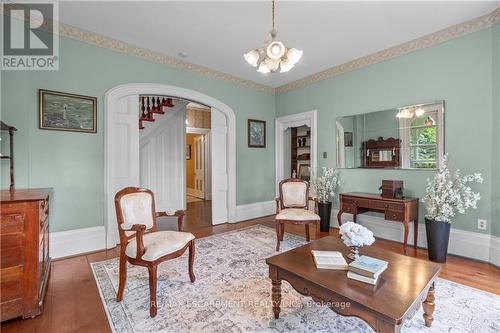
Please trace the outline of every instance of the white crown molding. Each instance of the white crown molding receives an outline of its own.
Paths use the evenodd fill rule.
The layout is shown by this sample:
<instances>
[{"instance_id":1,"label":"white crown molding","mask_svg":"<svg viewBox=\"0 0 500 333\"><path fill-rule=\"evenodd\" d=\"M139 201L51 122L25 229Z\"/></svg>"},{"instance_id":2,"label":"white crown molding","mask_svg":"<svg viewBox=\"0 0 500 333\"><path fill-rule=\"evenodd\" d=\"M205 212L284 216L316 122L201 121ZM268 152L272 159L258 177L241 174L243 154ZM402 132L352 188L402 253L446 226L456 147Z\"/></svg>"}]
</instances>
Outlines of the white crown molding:
<instances>
[{"instance_id":1,"label":"white crown molding","mask_svg":"<svg viewBox=\"0 0 500 333\"><path fill-rule=\"evenodd\" d=\"M483 16L455 25L410 41L366 56L354 60L325 70L276 88L276 94L282 93L310 85L314 83L358 69L406 54L414 51L432 46L475 32L488 28L500 22L500 6L492 12Z\"/></svg>"}]
</instances>

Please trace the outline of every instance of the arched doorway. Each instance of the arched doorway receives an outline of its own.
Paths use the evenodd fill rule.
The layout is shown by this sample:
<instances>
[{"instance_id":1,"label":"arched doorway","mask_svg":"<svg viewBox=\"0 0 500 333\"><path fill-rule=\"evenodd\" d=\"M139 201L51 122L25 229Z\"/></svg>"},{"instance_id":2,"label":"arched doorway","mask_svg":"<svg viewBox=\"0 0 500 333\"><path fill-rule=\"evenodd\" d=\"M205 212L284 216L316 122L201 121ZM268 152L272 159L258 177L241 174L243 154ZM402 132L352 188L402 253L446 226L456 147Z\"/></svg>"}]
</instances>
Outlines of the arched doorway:
<instances>
[{"instance_id":1,"label":"arched doorway","mask_svg":"<svg viewBox=\"0 0 500 333\"><path fill-rule=\"evenodd\" d=\"M118 236L114 206L114 193L125 186L139 186L139 139L138 116L138 97L145 94L164 95L189 100L210 106L215 117L212 129L212 139L213 147L218 147L212 150L213 163L212 168L212 198L213 224L218 224L226 222L234 222L236 201L236 161L235 116L233 110L225 104L209 96L196 91L178 87L160 84L142 83L133 83L117 86L107 91L105 98L105 171L105 182L104 186L105 196L105 214L106 244L107 248L113 248L118 243ZM181 196L185 195L185 181L179 183L184 187L172 189L176 191L182 191ZM185 165L178 165L183 171ZM184 149L180 144L179 149Z\"/></svg>"}]
</instances>

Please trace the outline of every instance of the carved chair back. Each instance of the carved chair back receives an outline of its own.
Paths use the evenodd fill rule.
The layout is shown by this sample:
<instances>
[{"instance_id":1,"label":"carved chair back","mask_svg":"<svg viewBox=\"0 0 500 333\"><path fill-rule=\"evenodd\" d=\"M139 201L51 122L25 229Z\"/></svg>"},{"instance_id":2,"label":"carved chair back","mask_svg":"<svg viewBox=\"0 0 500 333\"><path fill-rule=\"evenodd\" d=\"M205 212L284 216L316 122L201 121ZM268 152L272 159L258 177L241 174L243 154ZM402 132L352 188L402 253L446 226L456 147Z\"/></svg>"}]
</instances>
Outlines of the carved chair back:
<instances>
[{"instance_id":1,"label":"carved chair back","mask_svg":"<svg viewBox=\"0 0 500 333\"><path fill-rule=\"evenodd\" d=\"M121 245L126 245L130 239L134 238L137 234L133 231L130 231L133 225L144 225L146 229L143 233L153 232L157 231L155 205L154 195L152 190L134 187L126 187L115 194L115 206Z\"/></svg>"},{"instance_id":2,"label":"carved chair back","mask_svg":"<svg viewBox=\"0 0 500 333\"><path fill-rule=\"evenodd\" d=\"M306 181L299 179L293 178L283 180L279 183L280 209L291 208L299 208L308 209L309 195L309 185Z\"/></svg>"}]
</instances>

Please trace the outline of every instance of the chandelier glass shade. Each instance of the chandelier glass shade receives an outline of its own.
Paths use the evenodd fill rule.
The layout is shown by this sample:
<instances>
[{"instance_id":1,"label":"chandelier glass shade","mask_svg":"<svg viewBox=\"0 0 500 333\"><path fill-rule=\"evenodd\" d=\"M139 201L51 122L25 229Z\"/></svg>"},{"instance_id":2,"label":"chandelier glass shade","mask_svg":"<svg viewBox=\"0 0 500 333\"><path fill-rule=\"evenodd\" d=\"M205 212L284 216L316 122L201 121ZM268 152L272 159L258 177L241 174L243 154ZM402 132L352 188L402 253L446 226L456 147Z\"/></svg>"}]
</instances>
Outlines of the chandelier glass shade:
<instances>
[{"instance_id":1,"label":"chandelier glass shade","mask_svg":"<svg viewBox=\"0 0 500 333\"><path fill-rule=\"evenodd\" d=\"M277 31L275 28L275 21L274 17L275 7L275 1L273 0L272 3L272 20L271 41L266 42L264 46L251 50L243 55L245 60L252 66L257 68L257 72L264 73L275 72L279 70L281 73L290 71L301 58L303 53L302 51L294 48L287 48L281 41L277 40Z\"/></svg>"}]
</instances>

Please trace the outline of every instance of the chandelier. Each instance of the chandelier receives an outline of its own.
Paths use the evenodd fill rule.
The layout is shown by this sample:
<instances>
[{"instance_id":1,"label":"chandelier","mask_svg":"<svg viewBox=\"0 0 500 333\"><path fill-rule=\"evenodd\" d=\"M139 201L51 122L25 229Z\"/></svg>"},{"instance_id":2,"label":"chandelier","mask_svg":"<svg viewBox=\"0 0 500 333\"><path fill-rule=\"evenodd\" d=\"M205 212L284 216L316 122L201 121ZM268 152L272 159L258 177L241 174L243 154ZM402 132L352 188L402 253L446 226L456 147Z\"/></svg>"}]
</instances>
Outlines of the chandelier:
<instances>
[{"instance_id":1,"label":"chandelier","mask_svg":"<svg viewBox=\"0 0 500 333\"><path fill-rule=\"evenodd\" d=\"M277 40L277 31L275 28L275 0L272 0L272 30L270 31L271 41L266 42L262 47L254 49L244 54L244 58L251 66L256 67L258 72L263 73L275 72L279 69L281 73L290 71L301 58L303 53L302 51L294 48L287 48L281 41Z\"/></svg>"}]
</instances>

